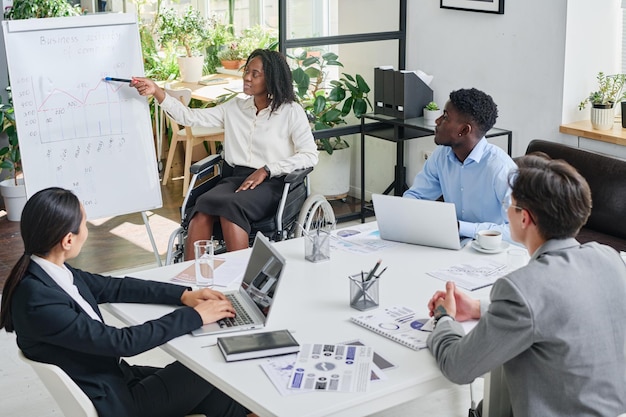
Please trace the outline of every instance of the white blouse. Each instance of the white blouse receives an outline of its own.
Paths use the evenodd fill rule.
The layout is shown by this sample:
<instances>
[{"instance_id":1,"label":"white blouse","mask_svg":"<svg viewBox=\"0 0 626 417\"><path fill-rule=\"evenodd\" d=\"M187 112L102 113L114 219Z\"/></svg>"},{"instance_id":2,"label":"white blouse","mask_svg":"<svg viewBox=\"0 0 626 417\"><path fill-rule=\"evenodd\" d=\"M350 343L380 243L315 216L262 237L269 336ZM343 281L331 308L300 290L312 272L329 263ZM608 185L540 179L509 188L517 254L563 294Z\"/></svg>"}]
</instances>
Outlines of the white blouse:
<instances>
[{"instance_id":1,"label":"white blouse","mask_svg":"<svg viewBox=\"0 0 626 417\"><path fill-rule=\"evenodd\" d=\"M294 102L282 105L272 113L269 106L258 113L252 97L242 98L236 97L220 105L211 108L199 109L189 108L173 97L167 95L160 105L173 119L186 126L221 127L225 130L224 148L225 160L232 166L238 165L257 169L267 164L272 176L284 175L294 170L315 166L318 160L318 152L306 114L300 105Z\"/></svg>"}]
</instances>

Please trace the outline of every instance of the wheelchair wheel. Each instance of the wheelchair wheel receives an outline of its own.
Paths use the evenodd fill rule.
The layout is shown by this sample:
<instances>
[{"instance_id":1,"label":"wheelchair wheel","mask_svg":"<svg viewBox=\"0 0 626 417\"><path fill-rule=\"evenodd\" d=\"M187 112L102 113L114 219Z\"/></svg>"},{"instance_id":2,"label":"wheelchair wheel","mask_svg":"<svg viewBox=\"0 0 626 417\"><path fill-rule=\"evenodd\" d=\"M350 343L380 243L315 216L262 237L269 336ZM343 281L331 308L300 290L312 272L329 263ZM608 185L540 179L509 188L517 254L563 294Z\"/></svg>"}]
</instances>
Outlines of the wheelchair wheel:
<instances>
[{"instance_id":1,"label":"wheelchair wheel","mask_svg":"<svg viewBox=\"0 0 626 417\"><path fill-rule=\"evenodd\" d=\"M173 231L169 238L166 257L166 261L165 265L169 265L173 263L179 263L184 261L184 250L185 252L184 244L186 236L186 231L183 227L179 227Z\"/></svg>"},{"instance_id":2,"label":"wheelchair wheel","mask_svg":"<svg viewBox=\"0 0 626 417\"><path fill-rule=\"evenodd\" d=\"M329 202L321 195L317 194L313 194L306 199L300 211L298 221L298 225L295 231L295 237L301 237L303 233L307 233L312 229L320 227L329 227L334 230L336 222L334 212Z\"/></svg>"}]
</instances>

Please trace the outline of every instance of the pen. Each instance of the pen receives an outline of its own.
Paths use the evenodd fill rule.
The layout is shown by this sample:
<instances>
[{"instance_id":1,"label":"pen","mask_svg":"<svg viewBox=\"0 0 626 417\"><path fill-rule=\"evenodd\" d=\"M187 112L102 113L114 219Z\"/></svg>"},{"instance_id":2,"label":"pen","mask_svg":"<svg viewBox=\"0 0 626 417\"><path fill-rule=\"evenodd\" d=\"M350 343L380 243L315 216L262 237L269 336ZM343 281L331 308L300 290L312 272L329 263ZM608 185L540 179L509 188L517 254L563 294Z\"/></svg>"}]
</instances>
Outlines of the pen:
<instances>
[{"instance_id":1,"label":"pen","mask_svg":"<svg viewBox=\"0 0 626 417\"><path fill-rule=\"evenodd\" d=\"M106 77L105 76L104 81L112 81L129 83L133 80L129 79L119 78L113 77Z\"/></svg>"},{"instance_id":2,"label":"pen","mask_svg":"<svg viewBox=\"0 0 626 417\"><path fill-rule=\"evenodd\" d=\"M374 283L374 282L380 278L382 274L386 271L387 267L385 267L381 272L380 274L373 276L373 278L364 286L364 290L366 291L370 289L370 288Z\"/></svg>"},{"instance_id":3,"label":"pen","mask_svg":"<svg viewBox=\"0 0 626 417\"><path fill-rule=\"evenodd\" d=\"M374 277L376 278L380 278L381 275L386 271L387 267L385 267L379 274Z\"/></svg>"},{"instance_id":4,"label":"pen","mask_svg":"<svg viewBox=\"0 0 626 417\"><path fill-rule=\"evenodd\" d=\"M382 260L380 258L375 265L369 273L365 281L370 281L374 275L374 274L380 265Z\"/></svg>"}]
</instances>

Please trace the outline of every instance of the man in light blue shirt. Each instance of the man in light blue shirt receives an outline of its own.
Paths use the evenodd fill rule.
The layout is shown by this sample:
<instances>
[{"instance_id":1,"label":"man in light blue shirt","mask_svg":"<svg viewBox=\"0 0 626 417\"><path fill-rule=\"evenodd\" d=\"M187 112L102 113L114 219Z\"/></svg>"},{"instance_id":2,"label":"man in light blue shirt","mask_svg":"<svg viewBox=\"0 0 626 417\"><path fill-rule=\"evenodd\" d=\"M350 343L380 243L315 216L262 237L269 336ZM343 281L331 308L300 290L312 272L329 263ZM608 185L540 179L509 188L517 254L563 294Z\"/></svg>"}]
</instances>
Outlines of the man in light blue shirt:
<instances>
[{"instance_id":1,"label":"man in light blue shirt","mask_svg":"<svg viewBox=\"0 0 626 417\"><path fill-rule=\"evenodd\" d=\"M416 175L413 185L402 196L409 198L433 200L443 197L444 201L454 203L459 224L459 233L461 237L474 237L478 231L488 229L501 231L504 239L510 242L510 236L507 215L502 203L511 194L507 179L510 171L516 167L512 159L500 148L487 142L484 135L495 123L497 116L497 106L490 96L479 90L473 88L453 91L441 117L436 120L435 135L435 142L438 146L426 162L422 171Z\"/></svg>"}]
</instances>

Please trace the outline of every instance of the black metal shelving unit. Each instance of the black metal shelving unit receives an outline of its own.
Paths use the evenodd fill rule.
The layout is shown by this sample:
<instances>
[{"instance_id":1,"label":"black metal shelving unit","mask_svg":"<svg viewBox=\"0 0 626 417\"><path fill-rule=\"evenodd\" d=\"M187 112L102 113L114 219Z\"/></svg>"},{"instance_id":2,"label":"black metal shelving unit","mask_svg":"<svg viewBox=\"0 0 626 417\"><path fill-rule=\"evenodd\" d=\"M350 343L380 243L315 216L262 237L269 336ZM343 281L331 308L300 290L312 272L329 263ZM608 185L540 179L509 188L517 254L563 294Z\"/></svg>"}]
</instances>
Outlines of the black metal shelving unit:
<instances>
[{"instance_id":1,"label":"black metal shelving unit","mask_svg":"<svg viewBox=\"0 0 626 417\"><path fill-rule=\"evenodd\" d=\"M405 68L406 56L406 26L407 0L399 0L399 19L397 31L391 31L351 34L344 35L307 38L287 39L287 24L288 20L287 9L287 4L288 0L279 0L278 4L279 14L279 22L278 27L279 49L281 53L286 54L287 49L305 47L372 42L390 40L398 40L398 68ZM314 131L313 134L316 139L327 138L351 134L359 134L364 131L373 131L380 127L380 123L361 123L359 124L343 126L329 129ZM338 221L347 221L362 218L362 211L347 215L339 216Z\"/></svg>"}]
</instances>

